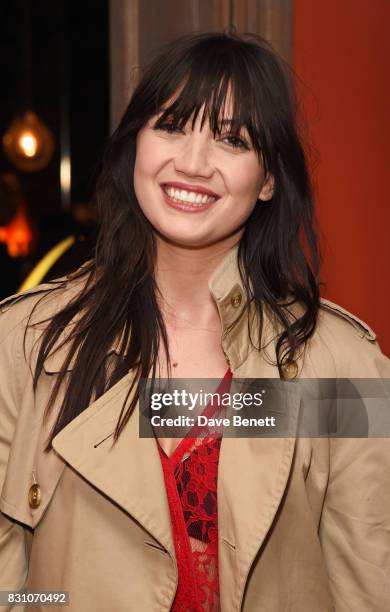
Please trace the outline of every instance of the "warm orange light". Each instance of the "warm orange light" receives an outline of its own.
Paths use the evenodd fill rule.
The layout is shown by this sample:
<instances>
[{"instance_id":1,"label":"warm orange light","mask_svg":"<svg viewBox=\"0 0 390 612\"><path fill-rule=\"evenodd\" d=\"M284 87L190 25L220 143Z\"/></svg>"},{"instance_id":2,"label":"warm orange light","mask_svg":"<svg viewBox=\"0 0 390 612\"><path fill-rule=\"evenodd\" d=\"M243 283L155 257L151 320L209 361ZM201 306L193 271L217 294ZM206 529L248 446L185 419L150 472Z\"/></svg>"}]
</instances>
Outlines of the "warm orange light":
<instances>
[{"instance_id":1,"label":"warm orange light","mask_svg":"<svg viewBox=\"0 0 390 612\"><path fill-rule=\"evenodd\" d=\"M34 157L37 153L38 148L38 144L37 139L33 133L26 131L21 134L19 138L18 143L19 147L26 157Z\"/></svg>"},{"instance_id":2,"label":"warm orange light","mask_svg":"<svg viewBox=\"0 0 390 612\"><path fill-rule=\"evenodd\" d=\"M46 166L52 157L54 150L54 142L51 132L43 122L32 112L28 112L22 117L16 117L11 123L3 137L3 145L5 153L10 161L18 168L23 171L35 171L40 170Z\"/></svg>"},{"instance_id":3,"label":"warm orange light","mask_svg":"<svg viewBox=\"0 0 390 612\"><path fill-rule=\"evenodd\" d=\"M28 220L23 206L21 206L18 211L18 212L8 225L0 228L0 242L4 242L6 244L8 255L12 257L19 257L26 256L30 253L30 248L33 237L33 233Z\"/></svg>"}]
</instances>

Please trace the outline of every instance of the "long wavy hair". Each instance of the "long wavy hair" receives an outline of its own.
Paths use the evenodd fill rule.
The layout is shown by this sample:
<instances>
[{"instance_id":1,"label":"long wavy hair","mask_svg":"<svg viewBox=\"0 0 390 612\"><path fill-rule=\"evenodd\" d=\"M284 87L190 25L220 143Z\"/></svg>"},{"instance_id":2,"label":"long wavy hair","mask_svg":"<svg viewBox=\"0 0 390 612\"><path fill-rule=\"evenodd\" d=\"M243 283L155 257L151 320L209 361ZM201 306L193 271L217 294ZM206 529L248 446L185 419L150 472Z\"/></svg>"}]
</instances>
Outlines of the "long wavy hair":
<instances>
[{"instance_id":1,"label":"long wavy hair","mask_svg":"<svg viewBox=\"0 0 390 612\"><path fill-rule=\"evenodd\" d=\"M136 198L133 182L137 134L150 118L165 109L159 118L157 127L169 119L174 127L182 128L193 114L193 126L202 107L203 111L201 126L207 119L215 137L221 133L221 113L231 88L233 101L232 134L238 134L245 125L266 173L274 175L275 187L272 200L256 205L246 224L238 249L238 262L248 304L254 303L259 316L258 339L250 339L260 351L265 307L270 311L280 330L276 344L276 355L279 374L283 378L283 369L305 345L315 329L319 305L319 261L312 193L304 150L298 133L291 71L262 38L254 34L198 33L184 36L164 47L162 51L145 69L120 123L108 142L96 188L96 197L100 219L100 230L93 258L73 275L74 279L85 277L83 288L71 302L51 318L42 336L34 376L35 389L45 361L62 332L77 314L77 322L68 338L69 348L46 409L45 416L50 412L72 357L75 361L67 382L63 401L46 447L47 452L56 434L133 368L134 376L121 410L113 438L115 444L139 400L140 379L155 376L160 344L162 340L170 369L168 337L156 296L158 291L154 275L156 248L153 228L143 213ZM119 355L111 369L106 368L106 357L112 344L121 337ZM294 303L300 303L300 316L292 316L289 307ZM132 399L126 410L126 404L132 392Z\"/></svg>"}]
</instances>

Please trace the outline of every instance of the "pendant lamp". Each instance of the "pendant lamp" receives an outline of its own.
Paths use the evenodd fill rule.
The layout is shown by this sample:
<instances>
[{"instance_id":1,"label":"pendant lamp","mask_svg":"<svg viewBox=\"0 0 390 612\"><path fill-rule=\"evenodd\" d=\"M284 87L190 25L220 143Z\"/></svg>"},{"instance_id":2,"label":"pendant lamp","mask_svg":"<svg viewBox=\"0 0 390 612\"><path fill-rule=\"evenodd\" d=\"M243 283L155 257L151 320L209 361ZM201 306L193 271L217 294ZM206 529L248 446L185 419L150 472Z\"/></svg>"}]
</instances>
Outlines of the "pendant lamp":
<instances>
[{"instance_id":1,"label":"pendant lamp","mask_svg":"<svg viewBox=\"0 0 390 612\"><path fill-rule=\"evenodd\" d=\"M51 160L54 150L54 141L51 131L33 110L32 103L32 49L31 26L31 0L24 0L23 9L24 71L22 79L23 87L21 108L24 109L13 118L2 138L4 153L14 166L23 172L33 172L43 169Z\"/></svg>"}]
</instances>

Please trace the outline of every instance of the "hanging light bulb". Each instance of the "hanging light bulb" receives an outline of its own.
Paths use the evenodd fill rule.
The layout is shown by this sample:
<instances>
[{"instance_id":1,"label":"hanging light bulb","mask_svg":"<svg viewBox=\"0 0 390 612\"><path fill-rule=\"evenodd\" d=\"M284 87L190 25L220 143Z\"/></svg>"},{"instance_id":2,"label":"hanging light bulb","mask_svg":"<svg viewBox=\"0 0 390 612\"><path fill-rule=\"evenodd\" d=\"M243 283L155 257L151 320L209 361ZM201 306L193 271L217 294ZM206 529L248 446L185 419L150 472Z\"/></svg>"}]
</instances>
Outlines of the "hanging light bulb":
<instances>
[{"instance_id":1,"label":"hanging light bulb","mask_svg":"<svg viewBox=\"0 0 390 612\"><path fill-rule=\"evenodd\" d=\"M20 135L19 139L18 144L25 156L30 158L35 156L37 152L38 147L38 143L35 135L31 132L26 131Z\"/></svg>"},{"instance_id":2,"label":"hanging light bulb","mask_svg":"<svg viewBox=\"0 0 390 612\"><path fill-rule=\"evenodd\" d=\"M19 169L23 171L31 172L40 170L47 166L51 159L54 151L54 142L52 134L48 127L38 117L35 113L28 111L23 116L14 118L3 137L3 147L6 155L11 162Z\"/></svg>"}]
</instances>

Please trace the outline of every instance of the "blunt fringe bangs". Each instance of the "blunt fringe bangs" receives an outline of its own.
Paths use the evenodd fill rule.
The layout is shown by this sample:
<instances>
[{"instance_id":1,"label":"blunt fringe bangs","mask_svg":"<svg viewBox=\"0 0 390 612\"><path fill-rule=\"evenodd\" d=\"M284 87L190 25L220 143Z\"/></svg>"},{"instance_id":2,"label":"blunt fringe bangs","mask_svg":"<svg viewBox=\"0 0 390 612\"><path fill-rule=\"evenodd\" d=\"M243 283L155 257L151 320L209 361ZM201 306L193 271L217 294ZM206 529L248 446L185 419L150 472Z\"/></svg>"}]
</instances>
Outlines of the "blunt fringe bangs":
<instances>
[{"instance_id":1,"label":"blunt fringe bangs","mask_svg":"<svg viewBox=\"0 0 390 612\"><path fill-rule=\"evenodd\" d=\"M45 411L45 418L50 414L61 385L65 385L64 398L45 450L50 451L52 438L96 399L132 370L134 374L113 435L113 444L117 440L139 400L140 378L156 377L158 358L162 341L170 370L168 337L157 299L158 290L154 278L156 251L153 229L137 202L133 183L137 133L151 118L156 117L156 128L168 121L181 130L192 117L192 128L201 112L201 127L207 120L215 137L220 135L225 120L231 123L230 132L237 137L244 126L266 173L274 175L275 187L272 199L256 206L247 222L238 249L238 263L249 307L256 307L259 322L257 338L250 338L256 350L262 350L263 323L265 309L271 315L277 329L276 356L279 373L283 378L283 368L300 353L315 330L319 306L319 255L312 193L303 146L297 129L295 101L291 72L266 41L254 34L210 33L189 34L165 46L157 57L143 71L120 123L108 142L95 192L100 218L100 230L93 258L73 275L73 281L82 280L82 289L71 302L53 316L42 335L34 375L35 389L46 360L66 326L75 322L67 339L68 351ZM112 344L120 338L120 352L108 368L107 357ZM293 314L290 306L298 304L300 316ZM73 358L74 362L71 372L66 376L68 367Z\"/></svg>"}]
</instances>

